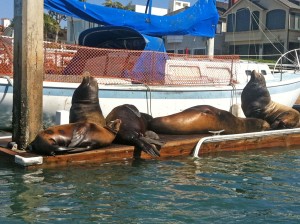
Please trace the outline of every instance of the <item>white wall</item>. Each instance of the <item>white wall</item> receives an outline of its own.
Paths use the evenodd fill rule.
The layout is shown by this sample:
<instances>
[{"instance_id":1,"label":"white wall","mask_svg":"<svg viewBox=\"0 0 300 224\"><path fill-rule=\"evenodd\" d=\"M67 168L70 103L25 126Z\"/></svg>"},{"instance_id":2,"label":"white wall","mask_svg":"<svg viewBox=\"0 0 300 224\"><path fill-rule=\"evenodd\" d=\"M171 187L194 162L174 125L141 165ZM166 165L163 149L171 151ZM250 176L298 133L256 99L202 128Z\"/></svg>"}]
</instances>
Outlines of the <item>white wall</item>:
<instances>
[{"instance_id":1,"label":"white wall","mask_svg":"<svg viewBox=\"0 0 300 224\"><path fill-rule=\"evenodd\" d=\"M168 10L163 8L152 7L151 10L151 14L154 15L159 15L161 16L167 14ZM140 5L135 5L135 12L144 13L145 13L146 6Z\"/></svg>"},{"instance_id":2,"label":"white wall","mask_svg":"<svg viewBox=\"0 0 300 224\"><path fill-rule=\"evenodd\" d=\"M11 23L10 19L4 18L1 19L1 24L4 28L8 27Z\"/></svg>"}]
</instances>

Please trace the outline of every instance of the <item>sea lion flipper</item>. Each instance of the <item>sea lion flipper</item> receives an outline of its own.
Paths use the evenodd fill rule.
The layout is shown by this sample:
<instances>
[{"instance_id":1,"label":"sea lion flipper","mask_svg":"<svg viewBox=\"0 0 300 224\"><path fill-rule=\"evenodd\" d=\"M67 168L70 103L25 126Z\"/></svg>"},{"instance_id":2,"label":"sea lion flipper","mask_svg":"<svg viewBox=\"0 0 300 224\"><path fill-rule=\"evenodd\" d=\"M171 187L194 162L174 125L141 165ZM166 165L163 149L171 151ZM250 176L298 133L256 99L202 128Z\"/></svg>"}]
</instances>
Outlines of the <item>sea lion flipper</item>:
<instances>
[{"instance_id":1,"label":"sea lion flipper","mask_svg":"<svg viewBox=\"0 0 300 224\"><path fill-rule=\"evenodd\" d=\"M149 142L145 141L144 137L140 137L140 138L135 139L135 144L138 149L143 151L148 154L154 157L160 156L160 153L156 146L156 145L148 143Z\"/></svg>"},{"instance_id":2,"label":"sea lion flipper","mask_svg":"<svg viewBox=\"0 0 300 224\"><path fill-rule=\"evenodd\" d=\"M55 152L61 152L59 153L66 152L73 150L74 148L65 147L63 146L58 146L60 147L56 147L54 151L53 151L55 155Z\"/></svg>"},{"instance_id":3,"label":"sea lion flipper","mask_svg":"<svg viewBox=\"0 0 300 224\"><path fill-rule=\"evenodd\" d=\"M159 140L147 137L141 137L139 138L150 144L155 144L153 145L161 146L165 144L166 143L162 141L158 139Z\"/></svg>"},{"instance_id":4,"label":"sea lion flipper","mask_svg":"<svg viewBox=\"0 0 300 224\"><path fill-rule=\"evenodd\" d=\"M70 143L68 147L70 148L78 146L85 138L88 131L88 128L85 123L82 123L80 124L74 129L72 138Z\"/></svg>"}]
</instances>

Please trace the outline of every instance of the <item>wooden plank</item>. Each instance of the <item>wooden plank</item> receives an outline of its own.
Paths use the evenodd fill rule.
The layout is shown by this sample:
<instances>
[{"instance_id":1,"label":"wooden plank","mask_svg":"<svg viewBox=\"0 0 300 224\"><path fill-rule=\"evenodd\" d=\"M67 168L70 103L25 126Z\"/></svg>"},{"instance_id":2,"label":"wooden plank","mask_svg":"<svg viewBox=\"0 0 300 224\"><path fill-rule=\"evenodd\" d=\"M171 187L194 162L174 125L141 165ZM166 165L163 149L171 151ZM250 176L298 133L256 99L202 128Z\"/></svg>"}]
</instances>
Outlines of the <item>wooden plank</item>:
<instances>
[{"instance_id":1,"label":"wooden plank","mask_svg":"<svg viewBox=\"0 0 300 224\"><path fill-rule=\"evenodd\" d=\"M201 156L223 152L241 152L246 150L271 149L277 148L288 149L300 148L300 133L288 133L288 134L264 136L260 137L250 138L235 140L230 140L215 142L203 143L199 155ZM132 161L134 153L134 148L135 147L115 144L113 144L105 148L78 153L53 156L43 156L43 164L37 165L33 165L28 168L68 166L73 165L87 163L103 163L119 161ZM202 135L177 136L171 135L164 135L160 138L167 143L161 148L161 157L155 159L163 159L181 156L190 156L199 140L208 136ZM14 152L4 148L0 148L0 155L9 157L11 159L16 155L20 155L24 157L35 157L38 155L24 152ZM148 155L144 153L141 153L141 159L153 159Z\"/></svg>"},{"instance_id":2,"label":"wooden plank","mask_svg":"<svg viewBox=\"0 0 300 224\"><path fill-rule=\"evenodd\" d=\"M287 148L287 149L299 147L300 145L300 134L298 133L290 133L292 134L284 135L266 136L259 138L252 138L240 140L229 141L225 141L214 143L204 143L200 151L199 155L210 153L230 151L240 151L260 149Z\"/></svg>"},{"instance_id":3,"label":"wooden plank","mask_svg":"<svg viewBox=\"0 0 300 224\"><path fill-rule=\"evenodd\" d=\"M41 129L42 123L42 107L43 85L43 68L44 64L43 43L43 0L34 1L28 0L14 0L14 7L14 68L13 97L13 141L17 142L19 148L24 150Z\"/></svg>"}]
</instances>

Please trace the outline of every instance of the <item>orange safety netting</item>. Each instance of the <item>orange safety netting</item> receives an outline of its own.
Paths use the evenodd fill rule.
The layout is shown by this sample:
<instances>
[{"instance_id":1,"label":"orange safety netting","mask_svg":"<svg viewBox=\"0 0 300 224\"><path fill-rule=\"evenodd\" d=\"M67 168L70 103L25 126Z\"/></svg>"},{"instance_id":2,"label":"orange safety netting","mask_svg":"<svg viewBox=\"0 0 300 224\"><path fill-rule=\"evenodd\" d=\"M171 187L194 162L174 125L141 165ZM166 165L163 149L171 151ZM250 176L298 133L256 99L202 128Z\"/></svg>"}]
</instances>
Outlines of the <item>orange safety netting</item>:
<instances>
[{"instance_id":1,"label":"orange safety netting","mask_svg":"<svg viewBox=\"0 0 300 224\"><path fill-rule=\"evenodd\" d=\"M227 85L236 81L236 70L235 65L239 58L236 56L215 56L211 57L164 53L162 52L140 51L92 48L75 45L70 45L45 42L44 47L44 65L45 73L44 77L46 81L73 82L80 82L82 76L85 72L89 72L93 76L98 78L98 82L104 84L114 84L141 83L149 85L209 85L214 84L223 85ZM0 75L13 75L13 48L12 39L2 37L0 40Z\"/></svg>"}]
</instances>

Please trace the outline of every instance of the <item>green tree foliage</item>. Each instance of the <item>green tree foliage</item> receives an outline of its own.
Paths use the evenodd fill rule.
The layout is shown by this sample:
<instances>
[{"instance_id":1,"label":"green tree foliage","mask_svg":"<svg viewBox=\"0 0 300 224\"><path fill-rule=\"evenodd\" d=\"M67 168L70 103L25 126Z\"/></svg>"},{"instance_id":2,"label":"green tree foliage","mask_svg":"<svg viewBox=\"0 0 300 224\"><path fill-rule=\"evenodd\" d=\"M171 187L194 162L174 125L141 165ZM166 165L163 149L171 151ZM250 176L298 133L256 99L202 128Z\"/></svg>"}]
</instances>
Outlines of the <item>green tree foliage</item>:
<instances>
[{"instance_id":1,"label":"green tree foliage","mask_svg":"<svg viewBox=\"0 0 300 224\"><path fill-rule=\"evenodd\" d=\"M49 11L48 13L49 15L56 23L53 24L53 28L55 32L55 42L59 41L58 40L58 36L60 29L60 24L64 19L64 21L66 20L66 16L53 11Z\"/></svg>"},{"instance_id":2,"label":"green tree foliage","mask_svg":"<svg viewBox=\"0 0 300 224\"><path fill-rule=\"evenodd\" d=\"M125 6L121 3L117 1L113 2L115 1L109 0L104 0L106 1L102 4L107 7L116 8L132 11L134 11L134 6L131 1L126 5Z\"/></svg>"},{"instance_id":3,"label":"green tree foliage","mask_svg":"<svg viewBox=\"0 0 300 224\"><path fill-rule=\"evenodd\" d=\"M51 35L57 32L55 31L59 28L59 24L48 14L44 13L44 37L45 41L49 36L53 36Z\"/></svg>"}]
</instances>

